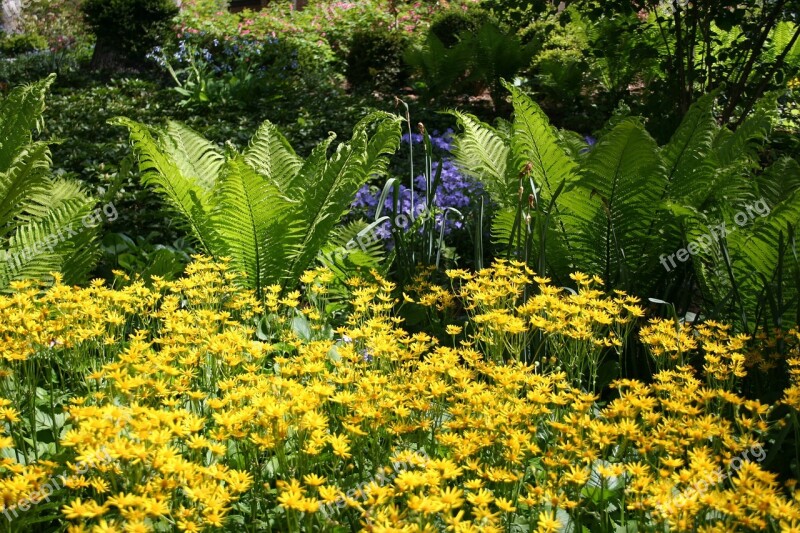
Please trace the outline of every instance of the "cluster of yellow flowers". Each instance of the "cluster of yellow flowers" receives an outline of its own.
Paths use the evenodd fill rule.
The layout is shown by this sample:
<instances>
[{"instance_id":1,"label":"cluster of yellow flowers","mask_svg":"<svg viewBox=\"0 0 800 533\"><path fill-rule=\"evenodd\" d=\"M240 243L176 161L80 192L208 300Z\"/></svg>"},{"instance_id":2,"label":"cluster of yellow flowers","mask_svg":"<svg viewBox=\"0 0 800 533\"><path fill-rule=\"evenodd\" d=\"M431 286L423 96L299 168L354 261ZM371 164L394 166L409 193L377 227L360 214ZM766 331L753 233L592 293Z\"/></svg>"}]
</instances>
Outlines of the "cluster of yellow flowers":
<instances>
[{"instance_id":1,"label":"cluster of yellow flowers","mask_svg":"<svg viewBox=\"0 0 800 533\"><path fill-rule=\"evenodd\" d=\"M709 320L699 325L684 323L677 323L673 320L663 319L654 319L640 330L640 338L653 357L659 370L673 369L689 363L693 356L700 354L703 362L703 369L708 381L716 387L733 390L737 380L746 376L747 355L745 349L749 336L742 334L731 335L730 326Z\"/></svg>"},{"instance_id":2,"label":"cluster of yellow flowers","mask_svg":"<svg viewBox=\"0 0 800 533\"><path fill-rule=\"evenodd\" d=\"M552 286L548 278L537 276L525 265L518 262L499 260L492 267L473 273L462 270L447 271L448 278L460 284L453 292L463 301L463 308L470 317L471 339L484 355L498 361L511 360L523 360L541 365L546 369L566 372L569 379L577 384L588 377L588 387L594 391L598 372L604 353L621 354L624 342L634 327L636 318L643 316L644 312L638 305L638 299L616 290L614 298L607 297L599 288L602 280L579 273L571 275L579 290L572 291ZM450 293L441 288L432 288L433 299L422 297L418 300L424 305L438 305L453 304L441 293Z\"/></svg>"},{"instance_id":3,"label":"cluster of yellow flowers","mask_svg":"<svg viewBox=\"0 0 800 533\"><path fill-rule=\"evenodd\" d=\"M790 345L789 352L789 357L787 361L789 369L788 371L790 384L784 391L782 402L792 408L796 417L800 410L800 330L794 328L788 332L784 342Z\"/></svg>"},{"instance_id":4,"label":"cluster of yellow flowers","mask_svg":"<svg viewBox=\"0 0 800 533\"><path fill-rule=\"evenodd\" d=\"M0 440L8 458L30 437L25 386L42 367L71 361L59 384L70 396L68 425L55 432L60 453L24 451L21 457L0 461L1 511L18 513L11 525L47 515L53 507L33 505L22 513L19 503L63 471L64 490L58 493L58 516L73 532L237 529L283 531L511 531L609 530L634 526L643 531L800 531L800 491L761 468L770 407L739 396L719 383L740 371L741 337L727 335L724 326L711 323L686 336L685 352L702 348L711 382L704 384L689 366L676 364L656 375L653 384L618 379L613 400L601 405L569 357L596 357L619 348L642 311L628 295L604 296L593 281L577 273L575 294L555 288L517 263L501 262L479 273L449 272L461 285L452 297L439 288L404 298L445 309L462 301L470 317L459 340L446 347L429 334L404 332L396 315L395 285L379 276L346 280L350 306L338 329L328 327L332 273L320 269L303 275L304 294L268 287L263 307L251 293L235 288L236 275L225 266L199 257L179 282L131 283L115 291L99 284L83 289L57 285L43 291L25 283L0 301L0 309L14 319L0 325L3 395L18 402L0 401L0 415L9 431ZM653 322L647 343L668 353L670 328ZM272 339L256 340L257 319L264 312L273 317ZM523 339L531 344L540 339L546 357L526 359ZM301 335L292 330L300 316L313 326ZM491 352L490 343L500 340L502 352Z\"/></svg>"}]
</instances>

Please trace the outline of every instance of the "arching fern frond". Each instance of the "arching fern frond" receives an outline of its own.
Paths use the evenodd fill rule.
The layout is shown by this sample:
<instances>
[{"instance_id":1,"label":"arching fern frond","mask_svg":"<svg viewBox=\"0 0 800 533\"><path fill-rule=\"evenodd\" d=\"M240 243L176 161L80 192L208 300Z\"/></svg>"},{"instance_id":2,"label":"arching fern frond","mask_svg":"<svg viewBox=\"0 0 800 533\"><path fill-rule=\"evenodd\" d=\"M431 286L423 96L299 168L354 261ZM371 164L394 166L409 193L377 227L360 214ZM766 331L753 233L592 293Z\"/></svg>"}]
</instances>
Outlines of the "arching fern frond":
<instances>
[{"instance_id":1,"label":"arching fern frond","mask_svg":"<svg viewBox=\"0 0 800 533\"><path fill-rule=\"evenodd\" d=\"M12 229L11 221L24 209L26 198L43 190L47 187L50 176L50 168L49 149L46 144L40 143L31 143L22 148L16 156L7 170L0 172L0 238L7 235Z\"/></svg>"},{"instance_id":2,"label":"arching fern frond","mask_svg":"<svg viewBox=\"0 0 800 533\"><path fill-rule=\"evenodd\" d=\"M359 270L367 272L373 269L379 272L385 273L389 266L386 261L387 254L384 242L376 236L376 226L382 222L370 224L363 220L357 220L335 227L331 232L328 241L320 252L319 261L342 279Z\"/></svg>"},{"instance_id":3,"label":"arching fern frond","mask_svg":"<svg viewBox=\"0 0 800 533\"><path fill-rule=\"evenodd\" d=\"M572 236L571 243L581 267L603 277L607 286L630 286L631 278L641 275L652 267L652 255L646 252L657 244L657 237L647 231L659 218L658 205L667 183L665 173L660 161L657 145L638 119L625 119L599 141L583 162L580 169L581 187L590 192L588 205L591 216L580 220L579 232Z\"/></svg>"},{"instance_id":4,"label":"arching fern frond","mask_svg":"<svg viewBox=\"0 0 800 533\"><path fill-rule=\"evenodd\" d=\"M557 135L541 108L520 90L512 85L506 84L512 95L512 103L514 107L514 129L511 145L513 156L512 168L517 175L530 173L539 189L539 201L548 202L561 183L565 183L568 189L577 181L576 164L561 146Z\"/></svg>"},{"instance_id":5,"label":"arching fern frond","mask_svg":"<svg viewBox=\"0 0 800 533\"><path fill-rule=\"evenodd\" d=\"M23 150L31 141L31 131L41 129L43 112L45 107L45 96L56 77L52 74L47 78L35 83L20 86L14 89L0 104L0 172L7 172ZM4 196L4 191L0 190L0 197Z\"/></svg>"},{"instance_id":6,"label":"arching fern frond","mask_svg":"<svg viewBox=\"0 0 800 533\"><path fill-rule=\"evenodd\" d=\"M795 160L789 157L783 157L774 163L758 176L756 180L758 195L766 200L769 205L776 205L795 191L800 189L800 164Z\"/></svg>"},{"instance_id":7,"label":"arching fern frond","mask_svg":"<svg viewBox=\"0 0 800 533\"><path fill-rule=\"evenodd\" d=\"M302 237L293 243L295 253L286 270L288 279L298 279L300 275L312 262L317 253L325 243L330 232L346 211L355 194L368 177L366 173L367 163L366 153L367 145L367 137L363 129L357 129L349 143L337 147L336 151L327 163L315 171L313 181L316 186L306 189L299 204L300 208L295 216L303 223L304 229Z\"/></svg>"},{"instance_id":8,"label":"arching fern frond","mask_svg":"<svg viewBox=\"0 0 800 533\"><path fill-rule=\"evenodd\" d=\"M474 116L456 111L450 111L463 131L454 139L452 153L456 164L462 173L482 183L495 203L506 206L510 205L515 196L518 185L518 177L509 174L508 163L510 151L510 139L487 124L482 122Z\"/></svg>"},{"instance_id":9,"label":"arching fern frond","mask_svg":"<svg viewBox=\"0 0 800 533\"><path fill-rule=\"evenodd\" d=\"M184 152L180 145L173 142L169 134L125 118L115 118L110 123L123 126L129 130L131 143L138 157L143 184L154 187L167 201L168 205L175 211L181 221L189 228L192 235L199 243L203 251L213 254L218 245L219 236L210 220L210 214L212 210L212 195L206 184L216 182L216 176L199 176L191 174L184 174L183 167L193 172L193 167L180 164L191 160L191 156Z\"/></svg>"},{"instance_id":10,"label":"arching fern frond","mask_svg":"<svg viewBox=\"0 0 800 533\"><path fill-rule=\"evenodd\" d=\"M0 290L5 290L11 281L32 278L46 278L51 271L62 271L66 283L77 283L85 280L98 255L97 228L83 221L91 211L94 201L84 193L76 182L52 179L50 175L50 154L46 143L32 141L32 130L41 128L47 90L54 80L54 75L39 82L14 89L0 104Z\"/></svg>"}]
</instances>

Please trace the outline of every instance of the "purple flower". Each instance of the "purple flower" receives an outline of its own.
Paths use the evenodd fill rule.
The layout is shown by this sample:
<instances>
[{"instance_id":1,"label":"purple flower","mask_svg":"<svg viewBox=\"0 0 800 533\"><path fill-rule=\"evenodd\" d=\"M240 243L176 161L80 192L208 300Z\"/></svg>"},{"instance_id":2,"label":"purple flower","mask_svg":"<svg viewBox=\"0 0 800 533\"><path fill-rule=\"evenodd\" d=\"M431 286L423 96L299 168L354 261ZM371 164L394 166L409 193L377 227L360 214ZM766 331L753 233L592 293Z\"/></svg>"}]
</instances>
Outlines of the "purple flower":
<instances>
[{"instance_id":1,"label":"purple flower","mask_svg":"<svg viewBox=\"0 0 800 533\"><path fill-rule=\"evenodd\" d=\"M440 164L436 162L432 164L432 178L436 174L441 163L441 174L435 194L429 195L427 178L423 175L417 175L414 180L413 203L411 189L403 184L398 186L397 212L394 208L394 192L390 193L385 200L382 215L387 216L394 220L395 225L406 228L412 223L412 212L414 220L428 211L428 197L432 195L432 205L436 207L435 222L436 231L440 231L444 225L444 234L448 235L454 230L464 229L464 222L453 212L445 212L449 207L464 213L477 205L484 192L483 185L462 175L450 158L445 157ZM374 217L381 191L375 186L363 185L357 193L352 205L354 211L370 220ZM447 130L442 136L435 132L431 137L431 143L436 149L449 152L452 140L452 130ZM379 238L387 240L391 238L391 221L388 220L376 229L376 234ZM422 134L412 134L410 138L415 144L422 142ZM408 142L410 135L406 134L403 141Z\"/></svg>"}]
</instances>

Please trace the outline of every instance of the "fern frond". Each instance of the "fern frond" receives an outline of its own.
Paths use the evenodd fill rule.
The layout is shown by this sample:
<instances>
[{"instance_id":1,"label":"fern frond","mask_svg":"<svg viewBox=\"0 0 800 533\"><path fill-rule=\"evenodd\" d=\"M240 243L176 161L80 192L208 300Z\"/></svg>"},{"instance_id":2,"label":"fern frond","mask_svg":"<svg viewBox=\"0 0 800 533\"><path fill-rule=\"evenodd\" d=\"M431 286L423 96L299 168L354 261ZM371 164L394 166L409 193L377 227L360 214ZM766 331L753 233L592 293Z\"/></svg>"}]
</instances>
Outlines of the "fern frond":
<instances>
[{"instance_id":1,"label":"fern frond","mask_svg":"<svg viewBox=\"0 0 800 533\"><path fill-rule=\"evenodd\" d=\"M286 139L271 122L265 121L258 129L244 152L244 158L247 163L260 174L268 177L286 194L288 184L301 168L302 162Z\"/></svg>"},{"instance_id":2,"label":"fern frond","mask_svg":"<svg viewBox=\"0 0 800 533\"><path fill-rule=\"evenodd\" d=\"M32 130L42 128L42 116L45 106L45 97L56 76L52 74L44 80L15 88L0 104L0 174L8 171L24 146L30 143ZM4 191L0 189L0 197L4 196Z\"/></svg>"},{"instance_id":3,"label":"fern frond","mask_svg":"<svg viewBox=\"0 0 800 533\"><path fill-rule=\"evenodd\" d=\"M302 237L293 243L294 250L293 257L286 269L287 280L294 283L313 260L317 253L326 242L330 233L349 208L350 203L358 190L369 178L371 173L384 171L387 164L385 158L399 146L400 129L398 119L392 115L376 114L357 124L350 142L339 146L330 159L326 161L326 153L332 137L317 146L292 182L292 197L299 200L298 208L293 215L304 228ZM370 138L365 129L372 123L376 123L376 131Z\"/></svg>"},{"instance_id":4,"label":"fern frond","mask_svg":"<svg viewBox=\"0 0 800 533\"><path fill-rule=\"evenodd\" d=\"M713 147L715 156L720 166L730 165L744 158L756 159L755 147L763 141L770 133L777 117L777 100L775 94L770 94L759 101L754 110L739 126L735 132L723 135L717 135ZM721 128L720 133L730 131L726 128Z\"/></svg>"},{"instance_id":5,"label":"fern frond","mask_svg":"<svg viewBox=\"0 0 800 533\"><path fill-rule=\"evenodd\" d=\"M43 190L47 187L50 171L49 149L45 143L32 143L21 149L9 167L4 171L0 173L0 238L4 237L12 228L11 222L24 208L26 198Z\"/></svg>"},{"instance_id":6,"label":"fern frond","mask_svg":"<svg viewBox=\"0 0 800 533\"><path fill-rule=\"evenodd\" d=\"M187 154L174 155L181 149L170 141L162 140L169 135L131 120L123 118L116 118L110 123L127 127L135 151L139 157L139 165L142 175L143 184L153 187L167 199L169 205L177 212L180 220L186 224L205 252L211 254L218 246L219 235L215 232L210 222L210 215L212 207L210 190L206 189L205 179L197 176L185 175L176 159L184 161L191 160Z\"/></svg>"},{"instance_id":7,"label":"fern frond","mask_svg":"<svg viewBox=\"0 0 800 533\"><path fill-rule=\"evenodd\" d=\"M578 232L583 221L591 219L594 215L590 205L589 191L579 186L578 165L561 146L559 137L540 107L516 87L506 84L511 93L514 110L513 135L511 140L512 158L511 168L520 176L526 177L522 181L523 193L533 193L541 224L547 223L545 249L548 264L577 265L570 239ZM534 241L534 245L541 250L542 244ZM535 190L527 184L530 179ZM561 272L553 275L565 275Z\"/></svg>"},{"instance_id":8,"label":"fern frond","mask_svg":"<svg viewBox=\"0 0 800 533\"><path fill-rule=\"evenodd\" d=\"M288 197L300 201L314 185L317 171L326 164L330 146L337 136L331 132L328 137L315 146L308 157L303 163L301 167L287 183L284 190Z\"/></svg>"},{"instance_id":9,"label":"fern frond","mask_svg":"<svg viewBox=\"0 0 800 533\"><path fill-rule=\"evenodd\" d=\"M363 130L356 130L350 142L337 147L336 151L327 163L315 170L313 181L316 185L305 190L300 203L300 211L294 215L304 224L304 231L301 238L294 244L295 250L293 259L287 266L288 280L296 280L308 266L327 240L328 235L334 226L346 212L352 199L360 186L369 178L365 172L367 136Z\"/></svg>"},{"instance_id":10,"label":"fern frond","mask_svg":"<svg viewBox=\"0 0 800 533\"><path fill-rule=\"evenodd\" d=\"M586 157L590 152L590 147L587 143L587 140L577 132L561 129L557 131L559 142L561 146L572 160L577 161Z\"/></svg>"},{"instance_id":11,"label":"fern frond","mask_svg":"<svg viewBox=\"0 0 800 533\"><path fill-rule=\"evenodd\" d=\"M692 105L668 144L661 151L667 171L667 178L669 182L668 195L671 200L688 205L700 205L713 189L715 167L708 157L711 151L714 138L718 129L713 113L713 108L715 95L713 93L704 96Z\"/></svg>"},{"instance_id":12,"label":"fern frond","mask_svg":"<svg viewBox=\"0 0 800 533\"><path fill-rule=\"evenodd\" d=\"M386 175L389 163L388 157L396 152L400 145L402 118L389 113L377 111L369 114L360 120L353 129L366 131L372 124L376 125L375 133L369 138L366 154L365 169L366 176L371 179Z\"/></svg>"},{"instance_id":13,"label":"fern frond","mask_svg":"<svg viewBox=\"0 0 800 533\"><path fill-rule=\"evenodd\" d=\"M99 253L97 240L98 228L87 224L85 219L93 207L93 200L83 193L76 182L58 180L49 184L49 187L28 199L25 215L20 217L20 223L9 240L8 259L9 280L44 277L52 271L61 271L65 282L71 284L82 282L93 267Z\"/></svg>"},{"instance_id":14,"label":"fern frond","mask_svg":"<svg viewBox=\"0 0 800 533\"><path fill-rule=\"evenodd\" d=\"M389 266L386 262L386 249L383 241L375 237L375 223L370 224L363 220L357 220L336 227L331 231L328 241L321 251L319 260L322 264L336 273L338 278L344 280L360 271L368 272L373 269L379 272L385 272Z\"/></svg>"},{"instance_id":15,"label":"fern frond","mask_svg":"<svg viewBox=\"0 0 800 533\"><path fill-rule=\"evenodd\" d=\"M795 160L789 157L783 157L774 163L756 178L756 182L759 196L766 200L769 205L776 205L784 199L788 197L793 191L800 189L800 164Z\"/></svg>"},{"instance_id":16,"label":"fern frond","mask_svg":"<svg viewBox=\"0 0 800 533\"><path fill-rule=\"evenodd\" d=\"M456 111L451 111L448 113L455 117L463 131L453 142L452 153L455 162L462 173L479 181L483 184L493 201L500 205L508 206L514 200L518 182L517 176L508 176L508 162L510 151L510 139L487 124L482 122L474 116Z\"/></svg>"},{"instance_id":17,"label":"fern frond","mask_svg":"<svg viewBox=\"0 0 800 533\"><path fill-rule=\"evenodd\" d=\"M494 213L491 228L491 233L492 241L497 250L496 256L506 258L511 257L513 247L512 244L512 239L515 235L515 225L516 213L515 209L510 207L501 209Z\"/></svg>"},{"instance_id":18,"label":"fern frond","mask_svg":"<svg viewBox=\"0 0 800 533\"><path fill-rule=\"evenodd\" d=\"M667 184L665 172L660 163L657 145L638 119L625 119L599 141L586 158L581 167L581 187L589 192L590 217L580 220L578 232L570 239L575 256L584 269L593 268L591 273L603 276L607 286L629 286L629 282L652 267L652 257L649 252L655 244L656 237L649 235L649 228L658 221L658 204Z\"/></svg>"},{"instance_id":19,"label":"fern frond","mask_svg":"<svg viewBox=\"0 0 800 533\"><path fill-rule=\"evenodd\" d=\"M769 58L770 61L775 61L789 44L796 30L796 24L789 21L780 21L774 28L767 46L765 55ZM800 40L797 40L784 58L784 64L792 68L800 68Z\"/></svg>"},{"instance_id":20,"label":"fern frond","mask_svg":"<svg viewBox=\"0 0 800 533\"><path fill-rule=\"evenodd\" d=\"M209 191L215 186L214 181L224 163L224 156L218 147L190 128L175 121L169 121L166 128L164 138L165 142L170 142L169 152L172 156L181 174L201 186L204 190Z\"/></svg>"},{"instance_id":21,"label":"fern frond","mask_svg":"<svg viewBox=\"0 0 800 533\"><path fill-rule=\"evenodd\" d=\"M565 151L560 145L558 137L541 108L520 90L512 85L505 84L511 93L514 110L514 133L510 143L514 159L512 165L515 174L525 174L529 169L540 191L539 200L547 203L562 182L569 186L577 180L576 163L570 159Z\"/></svg>"},{"instance_id":22,"label":"fern frond","mask_svg":"<svg viewBox=\"0 0 800 533\"><path fill-rule=\"evenodd\" d=\"M292 230L292 203L282 196L276 185L270 180L256 172L241 155L230 159L222 169L215 194L217 201L212 217L213 222L223 244L213 251L216 257L231 256L233 266L247 275L247 287L259 293L268 285L279 281L292 252L289 245L292 234L297 234L297 229Z\"/></svg>"}]
</instances>

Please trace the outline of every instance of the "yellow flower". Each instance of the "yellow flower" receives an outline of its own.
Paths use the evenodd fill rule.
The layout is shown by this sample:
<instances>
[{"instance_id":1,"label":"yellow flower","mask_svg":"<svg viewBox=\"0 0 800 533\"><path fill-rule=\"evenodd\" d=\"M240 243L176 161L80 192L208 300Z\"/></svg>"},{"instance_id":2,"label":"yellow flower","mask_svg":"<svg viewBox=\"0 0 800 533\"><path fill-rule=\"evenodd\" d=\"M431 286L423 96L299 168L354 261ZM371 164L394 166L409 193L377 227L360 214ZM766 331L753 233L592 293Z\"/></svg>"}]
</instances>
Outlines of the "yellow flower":
<instances>
[{"instance_id":1,"label":"yellow flower","mask_svg":"<svg viewBox=\"0 0 800 533\"><path fill-rule=\"evenodd\" d=\"M516 511L516 507L514 507L511 501L504 498L495 498L495 504L501 511L510 513Z\"/></svg>"},{"instance_id":2,"label":"yellow flower","mask_svg":"<svg viewBox=\"0 0 800 533\"><path fill-rule=\"evenodd\" d=\"M446 325L446 333L449 335L458 335L462 332L463 328L460 326L450 324L452 325Z\"/></svg>"},{"instance_id":3,"label":"yellow flower","mask_svg":"<svg viewBox=\"0 0 800 533\"><path fill-rule=\"evenodd\" d=\"M93 500L82 502L80 498L77 498L69 504L62 507L62 512L67 519L91 519L101 515L106 511L105 507L98 504Z\"/></svg>"},{"instance_id":4,"label":"yellow flower","mask_svg":"<svg viewBox=\"0 0 800 533\"><path fill-rule=\"evenodd\" d=\"M310 474L305 476L304 476L303 480L306 485L317 487L322 485L326 482L326 478L315 474Z\"/></svg>"},{"instance_id":5,"label":"yellow flower","mask_svg":"<svg viewBox=\"0 0 800 533\"><path fill-rule=\"evenodd\" d=\"M560 530L562 524L555 516L555 512L549 511L544 511L539 514L537 525L537 533L554 533Z\"/></svg>"}]
</instances>

